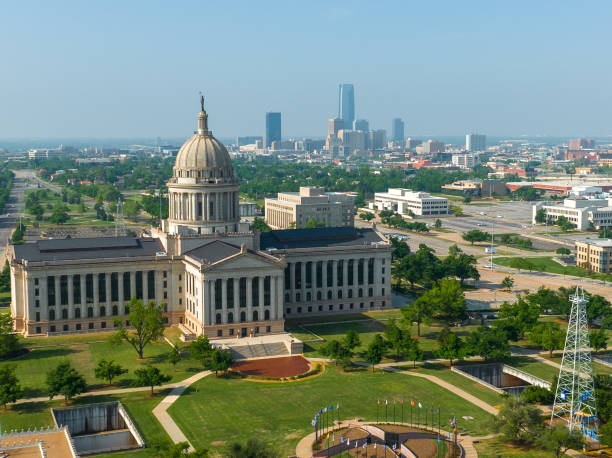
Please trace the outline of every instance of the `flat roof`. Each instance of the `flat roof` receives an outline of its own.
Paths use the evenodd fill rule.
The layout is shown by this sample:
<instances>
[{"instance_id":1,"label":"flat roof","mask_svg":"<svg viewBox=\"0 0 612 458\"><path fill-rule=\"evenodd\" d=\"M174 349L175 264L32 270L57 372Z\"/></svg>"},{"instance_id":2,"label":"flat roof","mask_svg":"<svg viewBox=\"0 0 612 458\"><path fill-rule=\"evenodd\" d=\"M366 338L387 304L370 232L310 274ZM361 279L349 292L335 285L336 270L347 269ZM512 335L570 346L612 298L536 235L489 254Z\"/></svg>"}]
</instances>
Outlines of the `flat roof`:
<instances>
[{"instance_id":1,"label":"flat roof","mask_svg":"<svg viewBox=\"0 0 612 458\"><path fill-rule=\"evenodd\" d=\"M261 234L260 245L262 250L273 248L274 249L319 248L341 246L349 246L370 245L371 243L384 242L385 240L374 230L370 228L359 229L352 227L330 227L326 228L276 230Z\"/></svg>"},{"instance_id":2,"label":"flat roof","mask_svg":"<svg viewBox=\"0 0 612 458\"><path fill-rule=\"evenodd\" d=\"M39 261L55 261L85 259L114 258L125 258L147 256L154 256L159 252L165 251L159 239L155 238L113 237L94 237L90 238L49 239L13 246L16 260Z\"/></svg>"}]
</instances>

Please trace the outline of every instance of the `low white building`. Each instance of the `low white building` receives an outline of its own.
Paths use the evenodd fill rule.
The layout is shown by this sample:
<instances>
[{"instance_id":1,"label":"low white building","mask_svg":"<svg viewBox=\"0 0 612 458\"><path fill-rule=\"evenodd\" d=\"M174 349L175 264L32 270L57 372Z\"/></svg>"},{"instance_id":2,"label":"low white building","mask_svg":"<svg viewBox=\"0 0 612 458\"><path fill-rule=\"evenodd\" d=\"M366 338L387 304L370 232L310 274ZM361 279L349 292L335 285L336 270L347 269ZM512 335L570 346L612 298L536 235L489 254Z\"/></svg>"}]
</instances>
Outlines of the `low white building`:
<instances>
[{"instance_id":1,"label":"low white building","mask_svg":"<svg viewBox=\"0 0 612 458\"><path fill-rule=\"evenodd\" d=\"M579 230L588 230L591 223L596 231L605 227L612 227L612 199L601 199L573 197L565 199L562 204L558 205L539 202L532 206L532 223L535 224L538 211L542 209L546 212L546 216L548 224L555 224L557 220L560 216L564 216Z\"/></svg>"},{"instance_id":2,"label":"low white building","mask_svg":"<svg viewBox=\"0 0 612 458\"><path fill-rule=\"evenodd\" d=\"M374 203L370 204L370 208L381 210L392 210L402 215L410 215L410 212L417 216L448 215L448 199L440 197L432 196L428 193L424 192L416 192L409 189L399 188L389 188L386 193L375 193Z\"/></svg>"},{"instance_id":3,"label":"low white building","mask_svg":"<svg viewBox=\"0 0 612 458\"><path fill-rule=\"evenodd\" d=\"M479 155L470 153L468 154L452 154L452 164L459 167L466 168L474 168L479 162Z\"/></svg>"}]
</instances>

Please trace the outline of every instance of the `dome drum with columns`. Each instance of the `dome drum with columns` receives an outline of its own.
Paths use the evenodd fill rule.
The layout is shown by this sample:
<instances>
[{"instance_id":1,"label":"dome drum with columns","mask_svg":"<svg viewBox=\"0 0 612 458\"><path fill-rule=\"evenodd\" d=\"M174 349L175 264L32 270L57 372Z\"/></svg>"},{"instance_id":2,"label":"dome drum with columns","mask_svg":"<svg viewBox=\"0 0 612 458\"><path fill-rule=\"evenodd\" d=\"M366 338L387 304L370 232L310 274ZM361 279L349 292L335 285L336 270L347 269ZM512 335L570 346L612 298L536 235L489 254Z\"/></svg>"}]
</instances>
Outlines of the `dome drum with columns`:
<instances>
[{"instance_id":1,"label":"dome drum with columns","mask_svg":"<svg viewBox=\"0 0 612 458\"><path fill-rule=\"evenodd\" d=\"M236 178L229 154L223 144L216 139L208 129L208 116L204 108L204 100L202 96L201 101L202 108L198 116L198 131L184 143L177 154L173 176L168 182L169 206L168 231L172 234L201 234L237 232L240 218L239 211L239 182Z\"/></svg>"}]
</instances>

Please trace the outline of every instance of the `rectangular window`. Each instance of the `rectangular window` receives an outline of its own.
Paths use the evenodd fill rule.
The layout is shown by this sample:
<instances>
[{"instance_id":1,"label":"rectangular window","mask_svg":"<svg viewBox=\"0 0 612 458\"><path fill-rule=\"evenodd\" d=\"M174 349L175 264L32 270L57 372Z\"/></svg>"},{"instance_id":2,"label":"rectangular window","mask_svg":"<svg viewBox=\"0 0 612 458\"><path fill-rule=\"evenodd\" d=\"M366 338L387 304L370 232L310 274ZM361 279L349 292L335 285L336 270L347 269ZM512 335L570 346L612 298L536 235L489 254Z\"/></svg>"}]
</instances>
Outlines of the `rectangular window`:
<instances>
[{"instance_id":1,"label":"rectangular window","mask_svg":"<svg viewBox=\"0 0 612 458\"><path fill-rule=\"evenodd\" d=\"M64 305L68 304L68 277L67 275L63 275L61 276L60 277L60 305Z\"/></svg>"},{"instance_id":2,"label":"rectangular window","mask_svg":"<svg viewBox=\"0 0 612 458\"><path fill-rule=\"evenodd\" d=\"M354 272L354 259L353 261L352 259L348 261L348 276L347 278L348 286L353 286Z\"/></svg>"},{"instance_id":3,"label":"rectangular window","mask_svg":"<svg viewBox=\"0 0 612 458\"><path fill-rule=\"evenodd\" d=\"M243 277L241 277L239 283L239 293L240 307L246 307L247 297L247 289L246 285L247 279Z\"/></svg>"},{"instance_id":4,"label":"rectangular window","mask_svg":"<svg viewBox=\"0 0 612 458\"><path fill-rule=\"evenodd\" d=\"M147 293L149 300L153 300L156 298L155 295L155 271L152 270L147 272Z\"/></svg>"},{"instance_id":5,"label":"rectangular window","mask_svg":"<svg viewBox=\"0 0 612 458\"><path fill-rule=\"evenodd\" d=\"M56 304L55 283L55 278L54 276L50 276L48 277L47 278L47 290L48 296L47 300L49 306L55 306Z\"/></svg>"},{"instance_id":6,"label":"rectangular window","mask_svg":"<svg viewBox=\"0 0 612 458\"><path fill-rule=\"evenodd\" d=\"M296 263L295 264L295 277L294 288L297 289L301 289L302 287L302 282L301 280L303 263L302 262L298 262Z\"/></svg>"},{"instance_id":7,"label":"rectangular window","mask_svg":"<svg viewBox=\"0 0 612 458\"><path fill-rule=\"evenodd\" d=\"M316 264L316 285L317 289L322 287L323 275L323 262L319 260Z\"/></svg>"},{"instance_id":8,"label":"rectangular window","mask_svg":"<svg viewBox=\"0 0 612 458\"><path fill-rule=\"evenodd\" d=\"M81 276L78 274L74 275L73 275L72 279L73 283L73 303L76 304L81 304Z\"/></svg>"},{"instance_id":9,"label":"rectangular window","mask_svg":"<svg viewBox=\"0 0 612 458\"><path fill-rule=\"evenodd\" d=\"M40 307L40 302L37 298L35 301L35 306L36 308Z\"/></svg>"},{"instance_id":10,"label":"rectangular window","mask_svg":"<svg viewBox=\"0 0 612 458\"><path fill-rule=\"evenodd\" d=\"M124 272L123 275L123 296L122 300L127 301L131 300L130 294L131 296L131 284L130 273L128 272Z\"/></svg>"},{"instance_id":11,"label":"rectangular window","mask_svg":"<svg viewBox=\"0 0 612 458\"><path fill-rule=\"evenodd\" d=\"M343 281L344 281L343 277L344 261L340 259L337 263L337 274L336 272L337 278L337 285L335 286L343 286Z\"/></svg>"},{"instance_id":12,"label":"rectangular window","mask_svg":"<svg viewBox=\"0 0 612 458\"><path fill-rule=\"evenodd\" d=\"M290 274L290 267L291 265L292 264L288 263L284 270L284 289L287 290L291 289Z\"/></svg>"},{"instance_id":13,"label":"rectangular window","mask_svg":"<svg viewBox=\"0 0 612 458\"><path fill-rule=\"evenodd\" d=\"M308 288L312 288L312 262L307 262L305 265L306 273L305 271L306 283L305 287Z\"/></svg>"},{"instance_id":14,"label":"rectangular window","mask_svg":"<svg viewBox=\"0 0 612 458\"><path fill-rule=\"evenodd\" d=\"M358 279L358 283L359 285L363 285L364 279L364 261L363 259L359 259L358 264L358 269L357 273Z\"/></svg>"},{"instance_id":15,"label":"rectangular window","mask_svg":"<svg viewBox=\"0 0 612 458\"><path fill-rule=\"evenodd\" d=\"M269 306L271 303L271 277L267 275L264 279L264 306Z\"/></svg>"},{"instance_id":16,"label":"rectangular window","mask_svg":"<svg viewBox=\"0 0 612 458\"><path fill-rule=\"evenodd\" d=\"M215 304L215 309L222 309L222 281L221 279L217 279L214 284L215 288L215 298L214 296Z\"/></svg>"},{"instance_id":17,"label":"rectangular window","mask_svg":"<svg viewBox=\"0 0 612 458\"><path fill-rule=\"evenodd\" d=\"M333 285L333 263L331 262L327 262L327 287L332 287Z\"/></svg>"},{"instance_id":18,"label":"rectangular window","mask_svg":"<svg viewBox=\"0 0 612 458\"><path fill-rule=\"evenodd\" d=\"M85 278L86 288L86 302L89 303L93 303L94 298L93 289L93 274L87 274Z\"/></svg>"},{"instance_id":19,"label":"rectangular window","mask_svg":"<svg viewBox=\"0 0 612 458\"><path fill-rule=\"evenodd\" d=\"M39 296L39 288L36 288L35 291L35 296Z\"/></svg>"},{"instance_id":20,"label":"rectangular window","mask_svg":"<svg viewBox=\"0 0 612 458\"><path fill-rule=\"evenodd\" d=\"M227 293L226 292L227 298L227 304L228 308L234 308L234 279L228 279L226 283Z\"/></svg>"},{"instance_id":21,"label":"rectangular window","mask_svg":"<svg viewBox=\"0 0 612 458\"><path fill-rule=\"evenodd\" d=\"M111 283L111 301L118 301L119 299L119 282L118 273L114 272L112 272L110 277Z\"/></svg>"},{"instance_id":22,"label":"rectangular window","mask_svg":"<svg viewBox=\"0 0 612 458\"><path fill-rule=\"evenodd\" d=\"M139 299L143 299L143 272L138 270L135 274L135 286L136 292L135 290L136 298Z\"/></svg>"},{"instance_id":23,"label":"rectangular window","mask_svg":"<svg viewBox=\"0 0 612 458\"><path fill-rule=\"evenodd\" d=\"M252 293L252 305L257 308L260 304L259 303L259 277L255 277L251 279Z\"/></svg>"},{"instance_id":24,"label":"rectangular window","mask_svg":"<svg viewBox=\"0 0 612 458\"><path fill-rule=\"evenodd\" d=\"M36 312L35 315L35 321L38 322L40 321L40 312Z\"/></svg>"},{"instance_id":25,"label":"rectangular window","mask_svg":"<svg viewBox=\"0 0 612 458\"><path fill-rule=\"evenodd\" d=\"M105 302L107 301L106 292L106 275L105 273L101 273L99 274L98 275L98 288L99 302Z\"/></svg>"}]
</instances>

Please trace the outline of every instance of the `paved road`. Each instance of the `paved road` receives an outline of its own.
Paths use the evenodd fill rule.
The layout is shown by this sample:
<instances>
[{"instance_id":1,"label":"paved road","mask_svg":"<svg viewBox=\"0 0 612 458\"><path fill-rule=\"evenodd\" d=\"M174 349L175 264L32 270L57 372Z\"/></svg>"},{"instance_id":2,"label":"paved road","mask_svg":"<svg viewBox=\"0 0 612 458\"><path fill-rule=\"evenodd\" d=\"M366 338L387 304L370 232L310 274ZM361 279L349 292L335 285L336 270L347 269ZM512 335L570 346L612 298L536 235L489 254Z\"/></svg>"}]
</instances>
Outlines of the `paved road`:
<instances>
[{"instance_id":1,"label":"paved road","mask_svg":"<svg viewBox=\"0 0 612 458\"><path fill-rule=\"evenodd\" d=\"M6 248L10 238L11 233L18 217L22 215L21 213L24 197L24 193L26 182L21 171L15 171L15 177L13 187L8 201L4 210L4 213L0 215L0 244L2 251L2 263L4 263L4 259L6 256Z\"/></svg>"}]
</instances>

